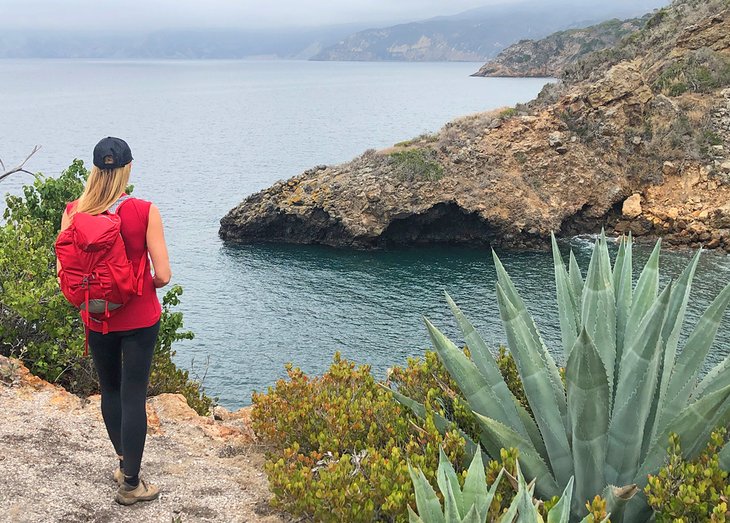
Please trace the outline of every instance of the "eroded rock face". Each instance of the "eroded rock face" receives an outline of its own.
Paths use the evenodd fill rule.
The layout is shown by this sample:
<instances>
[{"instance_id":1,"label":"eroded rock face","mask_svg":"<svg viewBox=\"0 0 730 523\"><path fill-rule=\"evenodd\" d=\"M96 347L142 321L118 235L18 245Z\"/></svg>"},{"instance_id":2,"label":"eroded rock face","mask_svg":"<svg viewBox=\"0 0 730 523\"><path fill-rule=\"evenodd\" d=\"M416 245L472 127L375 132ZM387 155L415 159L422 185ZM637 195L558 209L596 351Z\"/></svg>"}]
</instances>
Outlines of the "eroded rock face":
<instances>
[{"instance_id":1,"label":"eroded rock face","mask_svg":"<svg viewBox=\"0 0 730 523\"><path fill-rule=\"evenodd\" d=\"M570 140L565 123L548 109L537 115L500 119L497 112L481 114L452 122L429 144L415 143L408 147L368 153L346 164L310 170L286 182L282 182L249 197L221 220L220 235L225 241L235 243L268 242L310 243L365 249L385 247L392 245L441 242L532 247L543 244L552 231L559 231L563 221L589 205L599 217L629 193L629 186L619 166L597 156L578 140ZM417 176L404 177L394 152L422 150L427 147L443 174L437 179L422 179ZM548 138L560 136L560 143Z\"/></svg>"},{"instance_id":2,"label":"eroded rock face","mask_svg":"<svg viewBox=\"0 0 730 523\"><path fill-rule=\"evenodd\" d=\"M248 197L221 220L220 237L230 243L285 242L368 249L397 245L442 242L522 248L546 246L551 232L568 234L600 231L633 231L635 235L676 233L688 243L707 237L657 226L657 205L648 190L675 182L675 178L704 167L698 159L677 157L683 153L671 144L689 139L672 127L689 103L655 92L659 58L638 56L614 64L599 78L557 86L547 100L541 98L518 111L496 111L469 116L450 122L438 133L381 151L370 151L343 165L319 166ZM667 64L696 49L697 42L710 42L714 51L730 54L724 32L728 22L715 16L680 34L664 58ZM699 115L715 106L713 124L725 141L724 125L730 107L727 97L720 91L692 97L690 106ZM722 174L730 144L714 147L716 172ZM677 193L668 192L663 207L685 209ZM633 197L622 216L623 201L634 193Z\"/></svg>"}]
</instances>

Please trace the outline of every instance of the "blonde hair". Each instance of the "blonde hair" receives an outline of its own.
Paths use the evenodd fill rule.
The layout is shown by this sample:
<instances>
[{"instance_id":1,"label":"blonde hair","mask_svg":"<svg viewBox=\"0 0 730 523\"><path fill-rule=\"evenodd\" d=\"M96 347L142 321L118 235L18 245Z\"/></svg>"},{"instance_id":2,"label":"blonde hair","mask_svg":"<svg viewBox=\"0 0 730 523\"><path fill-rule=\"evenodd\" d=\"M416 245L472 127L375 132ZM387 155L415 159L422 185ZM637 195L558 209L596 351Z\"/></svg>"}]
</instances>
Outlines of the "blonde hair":
<instances>
[{"instance_id":1,"label":"blonde hair","mask_svg":"<svg viewBox=\"0 0 730 523\"><path fill-rule=\"evenodd\" d=\"M128 185L131 171L131 162L121 167L113 169L101 169L95 165L92 168L83 192L75 208L75 212L82 212L94 215L100 214L108 209L124 192Z\"/></svg>"}]
</instances>

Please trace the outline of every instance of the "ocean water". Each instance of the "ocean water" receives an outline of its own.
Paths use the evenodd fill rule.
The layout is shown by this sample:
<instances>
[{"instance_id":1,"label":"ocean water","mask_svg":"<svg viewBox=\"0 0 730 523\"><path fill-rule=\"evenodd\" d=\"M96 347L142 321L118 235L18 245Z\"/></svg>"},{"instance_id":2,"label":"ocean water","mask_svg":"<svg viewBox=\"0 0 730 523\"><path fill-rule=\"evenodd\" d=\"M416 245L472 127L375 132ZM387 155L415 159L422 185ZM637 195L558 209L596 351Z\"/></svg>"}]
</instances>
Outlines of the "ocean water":
<instances>
[{"instance_id":1,"label":"ocean water","mask_svg":"<svg viewBox=\"0 0 730 523\"><path fill-rule=\"evenodd\" d=\"M370 363L377 373L422 353L430 344L422 320L424 315L460 342L442 293L448 291L493 346L505 342L494 298L495 273L489 250L446 246L369 252L354 252L315 246L270 245L225 247L217 237L219 219L246 196L314 165L345 162L368 148L381 148L425 132L435 131L453 117L527 101L538 93L546 79L489 79L468 77L481 64L457 63L367 63L243 61L0 61L0 156L8 165L17 162L37 143L43 148L28 164L29 169L56 176L74 158L90 159L93 146L104 135L122 136L130 143L134 155L133 180L136 196L154 201L163 213L175 280L185 288L181 310L196 339L178 344L177 362L205 380L206 389L231 409L249 404L252 390L264 390L285 374L284 363L291 362L311 373L323 373L336 350L358 363ZM549 253L498 253L527 301L547 344L560 360L559 334ZM708 252L702 258L688 316L695 319L729 278L730 257ZM667 278L678 276L691 254L678 251L665 253L661 262ZM710 364L730 353L730 324L725 318ZM592 239L574 238L562 246L574 248L585 271ZM19 173L0 184L0 191L16 192L30 179ZM648 257L648 247L636 247L637 263Z\"/></svg>"}]
</instances>

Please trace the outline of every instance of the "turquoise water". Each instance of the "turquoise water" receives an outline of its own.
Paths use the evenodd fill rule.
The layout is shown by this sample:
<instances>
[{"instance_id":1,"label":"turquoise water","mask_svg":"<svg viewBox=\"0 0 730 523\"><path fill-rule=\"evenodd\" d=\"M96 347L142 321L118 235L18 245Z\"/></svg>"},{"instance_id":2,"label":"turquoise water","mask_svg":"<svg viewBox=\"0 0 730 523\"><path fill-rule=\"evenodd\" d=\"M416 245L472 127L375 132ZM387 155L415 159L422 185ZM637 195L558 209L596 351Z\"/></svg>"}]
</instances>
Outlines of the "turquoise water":
<instances>
[{"instance_id":1,"label":"turquoise water","mask_svg":"<svg viewBox=\"0 0 730 523\"><path fill-rule=\"evenodd\" d=\"M28 166L54 176L75 157L87 159L98 138L108 135L124 136L133 148L135 195L153 200L160 208L166 224L175 281L185 288L182 305L186 326L196 333L196 340L179 344L177 363L204 377L208 390L230 408L249 404L251 390L263 390L284 374L284 363L291 362L314 374L325 370L335 350L358 362L372 364L377 373L423 351L429 344L422 320L424 314L459 341L442 292L447 289L493 346L504 341L494 298L494 272L490 251L442 246L374 252L351 252L311 246L223 246L217 236L219 218L247 195L317 164L345 162L369 147L380 148L424 132L434 131L456 116L530 100L546 81L539 79L489 79L468 77L480 64L440 64L221 61L0 61L0 157L12 164L38 143L44 147ZM499 253L536 318L547 344L560 352L550 258L547 253ZM707 252L701 263L689 315L695 318L729 277L730 257ZM672 252L661 260L667 275L677 275L690 257L687 252ZM711 358L716 362L730 351L730 325L726 321ZM588 239L571 240L582 266L587 266ZM1 184L0 189L16 192L25 179L18 175ZM639 246L635 258L645 259L649 249Z\"/></svg>"}]
</instances>

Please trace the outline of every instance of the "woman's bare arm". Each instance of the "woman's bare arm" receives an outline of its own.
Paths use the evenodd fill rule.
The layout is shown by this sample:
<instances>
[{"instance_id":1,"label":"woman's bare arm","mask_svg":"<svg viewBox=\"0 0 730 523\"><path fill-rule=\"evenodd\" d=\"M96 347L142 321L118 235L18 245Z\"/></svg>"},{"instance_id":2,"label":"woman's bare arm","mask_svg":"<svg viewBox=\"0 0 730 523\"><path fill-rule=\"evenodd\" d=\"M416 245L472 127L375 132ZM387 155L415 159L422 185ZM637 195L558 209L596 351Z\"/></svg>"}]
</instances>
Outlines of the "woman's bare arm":
<instances>
[{"instance_id":1,"label":"woman's bare arm","mask_svg":"<svg viewBox=\"0 0 730 523\"><path fill-rule=\"evenodd\" d=\"M71 222L71 220L66 211L63 212L60 231L63 231L68 228ZM61 265L57 257L57 264L56 262L57 270L57 277L60 273L61 269ZM59 281L60 283L60 278Z\"/></svg>"},{"instance_id":2,"label":"woman's bare arm","mask_svg":"<svg viewBox=\"0 0 730 523\"><path fill-rule=\"evenodd\" d=\"M154 270L154 275L153 280L155 288L163 287L168 284L171 278L171 271L161 216L158 208L154 204L150 206L149 214L149 218L146 236L147 246Z\"/></svg>"}]
</instances>

